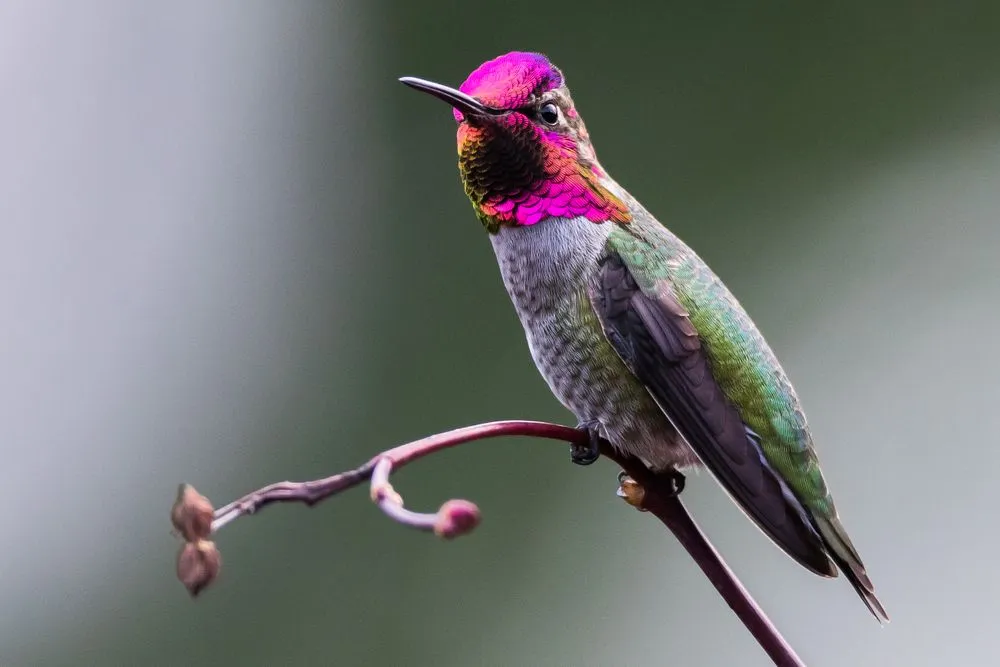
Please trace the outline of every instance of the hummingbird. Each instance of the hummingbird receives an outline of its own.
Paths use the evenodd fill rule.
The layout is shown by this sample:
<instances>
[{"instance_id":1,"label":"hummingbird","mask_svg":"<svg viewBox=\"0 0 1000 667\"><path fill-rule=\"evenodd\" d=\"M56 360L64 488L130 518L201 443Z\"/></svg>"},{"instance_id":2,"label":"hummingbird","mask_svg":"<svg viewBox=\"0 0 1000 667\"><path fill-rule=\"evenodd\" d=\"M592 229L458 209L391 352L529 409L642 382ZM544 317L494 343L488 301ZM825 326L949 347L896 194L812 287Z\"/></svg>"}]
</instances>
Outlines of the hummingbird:
<instances>
[{"instance_id":1,"label":"hummingbird","mask_svg":"<svg viewBox=\"0 0 1000 667\"><path fill-rule=\"evenodd\" d=\"M458 166L464 190L493 247L505 287L524 330L532 359L554 395L589 433L589 444L571 449L572 461L586 465L597 459L602 438L623 454L638 457L651 471L683 480L683 470L706 467L731 498L779 548L808 570L825 577L837 577L839 568L878 621L889 621L859 555L841 521L823 475L801 402L779 361L743 307L706 263L612 178L602 166L561 71L540 53L511 52L481 64L457 89L411 76L399 81L450 104L457 124Z\"/></svg>"}]
</instances>

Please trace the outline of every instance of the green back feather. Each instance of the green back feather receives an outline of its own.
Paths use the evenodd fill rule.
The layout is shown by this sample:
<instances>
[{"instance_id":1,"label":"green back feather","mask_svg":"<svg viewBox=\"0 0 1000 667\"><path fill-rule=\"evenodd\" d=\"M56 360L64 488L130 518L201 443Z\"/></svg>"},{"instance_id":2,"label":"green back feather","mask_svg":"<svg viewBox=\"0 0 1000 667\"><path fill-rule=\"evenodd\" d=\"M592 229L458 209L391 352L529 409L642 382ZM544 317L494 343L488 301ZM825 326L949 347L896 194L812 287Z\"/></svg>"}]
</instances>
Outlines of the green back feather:
<instances>
[{"instance_id":1,"label":"green back feather","mask_svg":"<svg viewBox=\"0 0 1000 667\"><path fill-rule=\"evenodd\" d=\"M796 393L774 354L741 305L714 273L688 246L654 220L647 221L640 218L632 224L617 226L608 238L608 248L619 254L643 290L652 295L666 282L686 309L699 335L715 379L727 397L738 409L745 423L759 435L766 460L779 472L806 507L819 514L833 514L832 500L820 468L805 416Z\"/></svg>"}]
</instances>

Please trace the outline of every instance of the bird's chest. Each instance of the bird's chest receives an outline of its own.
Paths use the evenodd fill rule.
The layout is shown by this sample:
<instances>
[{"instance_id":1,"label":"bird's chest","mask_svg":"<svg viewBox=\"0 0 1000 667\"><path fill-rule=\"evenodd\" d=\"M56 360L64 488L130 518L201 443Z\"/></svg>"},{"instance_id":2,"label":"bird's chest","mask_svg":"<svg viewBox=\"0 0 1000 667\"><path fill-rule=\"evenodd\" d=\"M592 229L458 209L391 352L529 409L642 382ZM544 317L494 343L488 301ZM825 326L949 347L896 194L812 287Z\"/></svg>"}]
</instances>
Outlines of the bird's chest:
<instances>
[{"instance_id":1,"label":"bird's chest","mask_svg":"<svg viewBox=\"0 0 1000 667\"><path fill-rule=\"evenodd\" d=\"M598 259L606 236L598 226L585 220L553 220L529 226L503 228L491 238L503 281L517 313L530 339L545 337L566 338L569 344L574 337L574 331L588 305L587 288L596 272Z\"/></svg>"},{"instance_id":2,"label":"bird's chest","mask_svg":"<svg viewBox=\"0 0 1000 667\"><path fill-rule=\"evenodd\" d=\"M544 221L536 225L503 229L491 237L504 283L524 329L533 360L557 397L578 415L589 412L595 402L604 402L608 383L624 370L620 360L606 339L589 299L588 288L598 269L598 262L607 237L605 226L580 219Z\"/></svg>"},{"instance_id":3,"label":"bird's chest","mask_svg":"<svg viewBox=\"0 0 1000 667\"><path fill-rule=\"evenodd\" d=\"M555 317L572 315L577 298L585 293L588 282L596 272L598 256L602 248L600 238L575 220L549 220L530 226L503 228L491 238L503 281L522 323L540 326ZM597 225L584 221L592 227Z\"/></svg>"}]
</instances>

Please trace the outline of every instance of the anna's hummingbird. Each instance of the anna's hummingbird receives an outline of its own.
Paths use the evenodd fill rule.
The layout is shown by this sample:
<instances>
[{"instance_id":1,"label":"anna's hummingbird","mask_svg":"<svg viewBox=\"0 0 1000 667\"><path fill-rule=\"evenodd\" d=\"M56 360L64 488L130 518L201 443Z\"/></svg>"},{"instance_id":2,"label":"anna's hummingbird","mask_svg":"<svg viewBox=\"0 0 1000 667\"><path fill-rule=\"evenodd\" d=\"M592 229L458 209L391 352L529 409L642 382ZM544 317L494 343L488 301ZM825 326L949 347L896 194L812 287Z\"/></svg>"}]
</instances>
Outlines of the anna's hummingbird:
<instances>
[{"instance_id":1,"label":"anna's hummingbird","mask_svg":"<svg viewBox=\"0 0 1000 667\"><path fill-rule=\"evenodd\" d=\"M859 557L840 520L820 467L800 401L776 357L738 301L696 253L662 225L602 168L560 71L539 53L512 52L480 65L458 89L407 76L400 81L450 103L458 126L459 171L465 190L492 243L504 283L523 326L532 358L554 394L591 433L594 446L573 452L576 463L594 460L599 437L665 475L702 463L763 532L796 561L819 575L835 577L839 567L878 620L889 620Z\"/></svg>"}]
</instances>

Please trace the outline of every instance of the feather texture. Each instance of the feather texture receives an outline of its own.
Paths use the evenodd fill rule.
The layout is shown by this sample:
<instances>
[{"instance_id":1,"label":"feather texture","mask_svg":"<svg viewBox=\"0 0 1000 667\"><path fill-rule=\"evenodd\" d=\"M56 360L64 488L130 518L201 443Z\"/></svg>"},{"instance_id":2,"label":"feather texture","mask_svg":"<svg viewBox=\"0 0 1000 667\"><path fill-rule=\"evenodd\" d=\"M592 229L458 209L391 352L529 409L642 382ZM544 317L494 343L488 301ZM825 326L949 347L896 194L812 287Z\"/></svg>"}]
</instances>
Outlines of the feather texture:
<instances>
[{"instance_id":1,"label":"feather texture","mask_svg":"<svg viewBox=\"0 0 1000 667\"><path fill-rule=\"evenodd\" d=\"M760 446L760 437L743 422L738 408L728 399L713 376L697 331L667 282L658 282L655 293L647 294L640 289L619 255L611 254L603 260L593 291L594 303L610 341L639 380L647 387L657 403L689 445L734 499L771 539L801 564L817 574L835 577L836 571L804 509L766 459Z\"/></svg>"}]
</instances>

